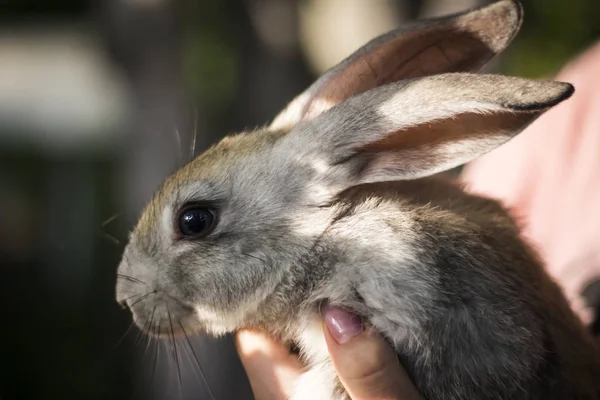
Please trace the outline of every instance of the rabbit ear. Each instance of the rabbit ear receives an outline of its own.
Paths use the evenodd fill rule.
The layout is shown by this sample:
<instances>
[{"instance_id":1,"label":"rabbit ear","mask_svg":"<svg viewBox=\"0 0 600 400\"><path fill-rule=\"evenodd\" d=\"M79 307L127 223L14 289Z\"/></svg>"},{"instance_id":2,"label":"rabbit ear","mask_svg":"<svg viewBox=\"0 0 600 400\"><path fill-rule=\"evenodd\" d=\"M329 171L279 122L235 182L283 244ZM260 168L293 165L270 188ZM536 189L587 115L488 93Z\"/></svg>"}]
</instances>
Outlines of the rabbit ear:
<instances>
[{"instance_id":1,"label":"rabbit ear","mask_svg":"<svg viewBox=\"0 0 600 400\"><path fill-rule=\"evenodd\" d=\"M520 28L522 20L522 8L518 0L501 0L492 4L465 12L435 19L426 20L391 32L374 39L327 72L303 93L294 99L274 120L270 126L272 130L289 129L302 120L310 119L352 96L381 85L405 79L450 72L477 72L494 56L503 50L509 44Z\"/></svg>"},{"instance_id":2,"label":"rabbit ear","mask_svg":"<svg viewBox=\"0 0 600 400\"><path fill-rule=\"evenodd\" d=\"M552 81L539 81L495 75L452 73L398 82L371 90L351 98L314 119L298 125L288 136L296 141L293 148L306 150L308 159L323 160L332 168L342 167L352 175L352 182L342 183L350 186L370 182L413 179L435 174L468 162L496 148L516 135L546 110L571 96L574 90L570 84Z\"/></svg>"}]
</instances>

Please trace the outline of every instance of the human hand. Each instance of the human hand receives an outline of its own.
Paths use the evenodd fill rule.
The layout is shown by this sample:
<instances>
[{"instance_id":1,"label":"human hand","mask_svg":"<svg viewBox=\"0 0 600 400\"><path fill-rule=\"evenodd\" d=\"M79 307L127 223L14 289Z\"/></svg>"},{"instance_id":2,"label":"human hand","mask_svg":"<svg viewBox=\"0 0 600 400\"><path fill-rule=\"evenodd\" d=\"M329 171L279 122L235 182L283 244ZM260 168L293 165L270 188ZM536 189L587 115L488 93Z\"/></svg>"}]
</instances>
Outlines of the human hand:
<instances>
[{"instance_id":1,"label":"human hand","mask_svg":"<svg viewBox=\"0 0 600 400\"><path fill-rule=\"evenodd\" d=\"M323 328L330 356L342 383L353 400L417 400L422 398L398 360L394 351L374 329L365 328L359 319L338 308L325 306L322 310L324 324ZM236 343L242 363L248 375L256 400L283 400L290 397L295 380L304 372L304 368L296 356L283 346L262 333L251 331L241 331L236 336Z\"/></svg>"}]
</instances>

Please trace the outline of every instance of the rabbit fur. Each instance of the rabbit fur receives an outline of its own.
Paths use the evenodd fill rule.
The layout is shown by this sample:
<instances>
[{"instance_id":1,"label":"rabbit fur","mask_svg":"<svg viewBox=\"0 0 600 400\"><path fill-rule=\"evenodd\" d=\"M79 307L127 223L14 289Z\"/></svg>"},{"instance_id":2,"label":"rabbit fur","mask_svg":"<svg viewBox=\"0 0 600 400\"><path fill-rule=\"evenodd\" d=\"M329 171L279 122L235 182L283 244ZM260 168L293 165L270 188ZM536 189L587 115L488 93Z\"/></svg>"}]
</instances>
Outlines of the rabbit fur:
<instances>
[{"instance_id":1,"label":"rabbit fur","mask_svg":"<svg viewBox=\"0 0 600 400\"><path fill-rule=\"evenodd\" d=\"M261 329L286 344L297 346L308 370L297 382L292 400L347 399L328 355L318 308L326 301L357 313L388 340L420 392L428 399L600 399L600 355L596 344L572 311L557 285L548 277L534 251L522 240L516 225L497 201L464 193L461 186L435 175L472 160L507 142L547 110L572 95L571 84L475 73L508 45L521 25L522 11L518 1L504 0L464 13L421 22L378 37L325 74L295 100L266 128L227 137L169 177L151 200L132 233L121 262L117 286L117 299L131 309L138 328L157 336L197 332L220 335L246 328ZM191 204L209 209L216 215L212 229L201 237L183 237L177 228L182 209Z\"/></svg>"}]
</instances>

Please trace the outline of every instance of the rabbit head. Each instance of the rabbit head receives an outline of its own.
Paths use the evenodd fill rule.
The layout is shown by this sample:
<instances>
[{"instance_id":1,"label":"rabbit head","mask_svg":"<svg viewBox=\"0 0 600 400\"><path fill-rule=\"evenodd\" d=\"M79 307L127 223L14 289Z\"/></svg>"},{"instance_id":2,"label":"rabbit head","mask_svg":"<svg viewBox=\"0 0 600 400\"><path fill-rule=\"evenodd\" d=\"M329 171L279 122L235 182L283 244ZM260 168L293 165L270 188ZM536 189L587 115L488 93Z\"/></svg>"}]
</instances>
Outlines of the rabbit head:
<instances>
[{"instance_id":1,"label":"rabbit head","mask_svg":"<svg viewBox=\"0 0 600 400\"><path fill-rule=\"evenodd\" d=\"M461 165L505 143L547 109L572 95L573 87L564 83L468 73L480 69L510 42L521 24L521 7L516 1L504 0L482 8L444 18L428 21L378 37L322 76L282 112L268 128L228 137L169 177L150 202L131 235L118 272L117 298L131 309L138 327L157 335L183 330L207 330L217 335L250 325L281 312L292 313L299 297L306 297L320 279L327 278L327 255L313 260L320 238L337 217L336 197L346 189L367 183L421 178Z\"/></svg>"}]
</instances>

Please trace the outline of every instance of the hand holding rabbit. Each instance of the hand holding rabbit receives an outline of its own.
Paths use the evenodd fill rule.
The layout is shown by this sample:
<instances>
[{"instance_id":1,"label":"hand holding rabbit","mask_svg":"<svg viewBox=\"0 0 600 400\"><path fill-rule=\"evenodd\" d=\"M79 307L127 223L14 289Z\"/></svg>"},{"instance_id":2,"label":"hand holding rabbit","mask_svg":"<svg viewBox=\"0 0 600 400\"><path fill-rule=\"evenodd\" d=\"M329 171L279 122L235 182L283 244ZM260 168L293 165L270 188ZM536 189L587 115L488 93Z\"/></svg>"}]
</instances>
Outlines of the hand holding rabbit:
<instances>
[{"instance_id":1,"label":"hand holding rabbit","mask_svg":"<svg viewBox=\"0 0 600 400\"><path fill-rule=\"evenodd\" d=\"M342 383L353 400L373 400L378 399L401 400L420 400L421 397L399 362L393 349L376 331L364 329L360 319L339 308L327 307L321 310L324 321L324 331L330 356ZM266 335L256 331L241 331L236 334L236 343L240 357L248 375L256 400L285 400L292 394L295 380L304 372L304 367L296 355L290 353L288 349Z\"/></svg>"}]
</instances>

